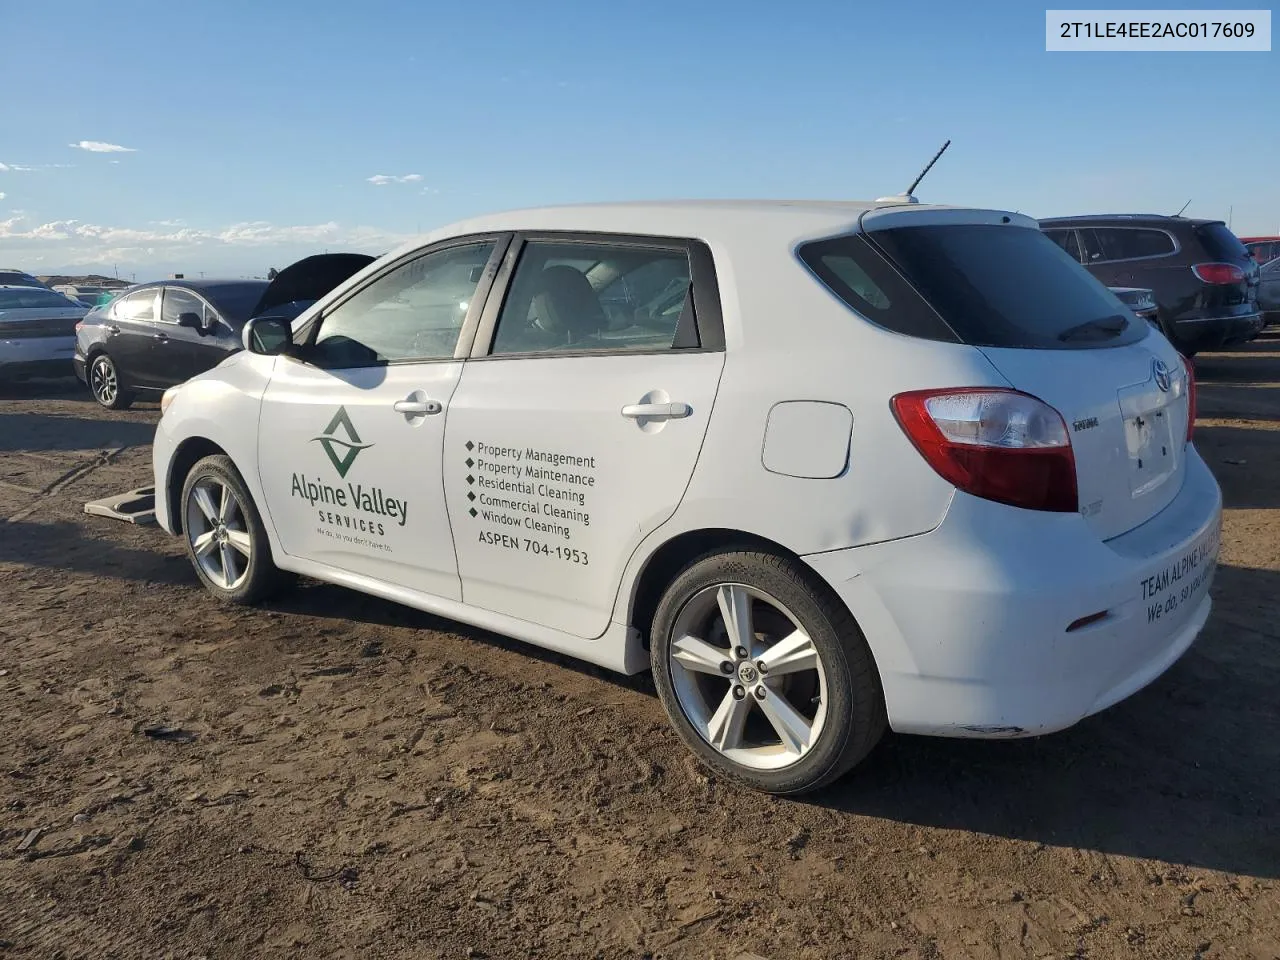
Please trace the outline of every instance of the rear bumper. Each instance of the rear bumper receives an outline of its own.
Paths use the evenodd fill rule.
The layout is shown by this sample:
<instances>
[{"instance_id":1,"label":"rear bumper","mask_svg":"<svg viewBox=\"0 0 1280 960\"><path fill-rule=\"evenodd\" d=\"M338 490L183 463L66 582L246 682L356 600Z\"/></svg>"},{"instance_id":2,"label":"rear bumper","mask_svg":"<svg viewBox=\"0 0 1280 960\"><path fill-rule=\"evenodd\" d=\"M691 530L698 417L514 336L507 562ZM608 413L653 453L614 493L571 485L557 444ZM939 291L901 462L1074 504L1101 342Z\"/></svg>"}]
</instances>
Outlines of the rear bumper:
<instances>
[{"instance_id":1,"label":"rear bumper","mask_svg":"<svg viewBox=\"0 0 1280 960\"><path fill-rule=\"evenodd\" d=\"M87 385L88 382L87 377L86 360L77 351L72 360L73 369L78 380Z\"/></svg>"},{"instance_id":2,"label":"rear bumper","mask_svg":"<svg viewBox=\"0 0 1280 960\"><path fill-rule=\"evenodd\" d=\"M1218 485L1198 455L1190 451L1182 490L1169 506L1141 526L1111 541L1100 542L1078 514L1036 514L957 494L945 521L928 535L804 558L841 595L864 631L880 671L891 727L898 732L961 737L1013 737L1043 734L1062 729L1133 694L1165 672L1191 645L1208 618L1221 518L1221 496ZM1067 627L1104 610L1106 617L1073 630Z\"/></svg>"},{"instance_id":3,"label":"rear bumper","mask_svg":"<svg viewBox=\"0 0 1280 960\"><path fill-rule=\"evenodd\" d=\"M1175 320L1173 324L1177 345L1184 350L1208 351L1250 341L1255 338L1264 326L1262 314L1255 309L1247 313L1235 315L1181 318Z\"/></svg>"},{"instance_id":4,"label":"rear bumper","mask_svg":"<svg viewBox=\"0 0 1280 960\"><path fill-rule=\"evenodd\" d=\"M0 337L0 379L17 379L35 376L60 377L70 375L73 371L72 362L76 338L72 337L29 337L7 339Z\"/></svg>"}]
</instances>

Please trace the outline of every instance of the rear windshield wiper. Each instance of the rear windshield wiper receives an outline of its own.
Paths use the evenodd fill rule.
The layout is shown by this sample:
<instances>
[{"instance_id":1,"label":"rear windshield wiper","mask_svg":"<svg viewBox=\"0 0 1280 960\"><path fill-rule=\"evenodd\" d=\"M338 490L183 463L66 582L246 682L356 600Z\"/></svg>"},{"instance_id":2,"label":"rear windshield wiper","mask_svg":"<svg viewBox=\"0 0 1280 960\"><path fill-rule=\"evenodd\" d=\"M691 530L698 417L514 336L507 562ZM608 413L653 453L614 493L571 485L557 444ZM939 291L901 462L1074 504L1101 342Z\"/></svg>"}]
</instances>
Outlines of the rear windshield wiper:
<instances>
[{"instance_id":1,"label":"rear windshield wiper","mask_svg":"<svg viewBox=\"0 0 1280 960\"><path fill-rule=\"evenodd\" d=\"M1087 339L1107 339L1120 335L1129 325L1128 319L1121 315L1114 315L1105 318L1094 320L1069 328L1058 335L1058 339L1063 342Z\"/></svg>"}]
</instances>

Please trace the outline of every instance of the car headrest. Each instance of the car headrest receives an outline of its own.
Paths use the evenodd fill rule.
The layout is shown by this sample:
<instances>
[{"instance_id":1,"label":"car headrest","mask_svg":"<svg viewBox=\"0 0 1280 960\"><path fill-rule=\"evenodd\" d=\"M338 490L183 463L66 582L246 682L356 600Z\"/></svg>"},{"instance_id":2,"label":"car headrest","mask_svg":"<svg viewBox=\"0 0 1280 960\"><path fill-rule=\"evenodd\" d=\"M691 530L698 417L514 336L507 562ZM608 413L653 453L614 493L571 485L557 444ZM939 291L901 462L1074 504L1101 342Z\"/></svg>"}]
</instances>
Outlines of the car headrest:
<instances>
[{"instance_id":1,"label":"car headrest","mask_svg":"<svg viewBox=\"0 0 1280 960\"><path fill-rule=\"evenodd\" d=\"M589 281L580 271L564 264L545 268L538 277L538 282L532 301L534 318L538 326L545 331L566 334L571 342L598 332L606 325L605 313Z\"/></svg>"}]
</instances>

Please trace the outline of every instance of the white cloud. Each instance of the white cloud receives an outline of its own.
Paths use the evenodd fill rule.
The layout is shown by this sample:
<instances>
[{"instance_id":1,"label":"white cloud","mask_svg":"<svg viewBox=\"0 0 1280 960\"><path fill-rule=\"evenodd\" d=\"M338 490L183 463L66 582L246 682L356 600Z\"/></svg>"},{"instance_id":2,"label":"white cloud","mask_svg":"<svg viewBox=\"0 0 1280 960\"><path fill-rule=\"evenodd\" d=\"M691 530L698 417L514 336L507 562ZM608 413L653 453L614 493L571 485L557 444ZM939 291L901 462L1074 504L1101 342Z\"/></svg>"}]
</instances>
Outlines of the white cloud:
<instances>
[{"instance_id":1,"label":"white cloud","mask_svg":"<svg viewBox=\"0 0 1280 960\"><path fill-rule=\"evenodd\" d=\"M382 186L395 183L414 183L419 182L423 179L422 175L415 173L399 176L378 174L367 178L367 182L378 186Z\"/></svg>"},{"instance_id":2,"label":"white cloud","mask_svg":"<svg viewBox=\"0 0 1280 960\"><path fill-rule=\"evenodd\" d=\"M100 141L83 140L70 144L71 147L91 152L100 153L113 153L136 152L136 149L114 144Z\"/></svg>"},{"instance_id":3,"label":"white cloud","mask_svg":"<svg viewBox=\"0 0 1280 960\"><path fill-rule=\"evenodd\" d=\"M0 192L0 201L2 201L5 199L6 195L4 192Z\"/></svg>"},{"instance_id":4,"label":"white cloud","mask_svg":"<svg viewBox=\"0 0 1280 960\"><path fill-rule=\"evenodd\" d=\"M369 226L345 227L333 221L318 224L278 225L263 221L242 222L211 229L189 227L176 220L152 222L144 228L87 223L73 218L37 223L17 211L6 219L0 219L0 260L19 262L41 258L67 266L118 264L159 270L159 265L177 264L186 269L217 271L229 264L255 263L264 259L292 260L325 249L383 253L409 237Z\"/></svg>"},{"instance_id":5,"label":"white cloud","mask_svg":"<svg viewBox=\"0 0 1280 960\"><path fill-rule=\"evenodd\" d=\"M69 164L45 164L37 165L17 164L0 162L0 172L33 172L39 170L69 168L73 166Z\"/></svg>"}]
</instances>

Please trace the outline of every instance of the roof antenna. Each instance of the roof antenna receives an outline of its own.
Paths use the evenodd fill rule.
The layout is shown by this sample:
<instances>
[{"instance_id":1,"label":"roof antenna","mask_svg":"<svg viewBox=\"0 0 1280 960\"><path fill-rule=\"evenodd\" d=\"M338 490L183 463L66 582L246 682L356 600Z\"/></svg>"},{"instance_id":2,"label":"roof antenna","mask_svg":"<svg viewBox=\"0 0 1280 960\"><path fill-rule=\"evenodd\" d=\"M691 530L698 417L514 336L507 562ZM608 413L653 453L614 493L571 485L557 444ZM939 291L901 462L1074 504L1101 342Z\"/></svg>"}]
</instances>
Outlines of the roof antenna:
<instances>
[{"instance_id":1,"label":"roof antenna","mask_svg":"<svg viewBox=\"0 0 1280 960\"><path fill-rule=\"evenodd\" d=\"M1173 217L1180 217L1185 211L1192 201L1190 198L1179 211Z\"/></svg>"},{"instance_id":2,"label":"roof antenna","mask_svg":"<svg viewBox=\"0 0 1280 960\"><path fill-rule=\"evenodd\" d=\"M920 202L913 194L915 189L935 164L952 142L948 139L903 194L878 198L876 202L885 203L898 202L912 204Z\"/></svg>"}]
</instances>

